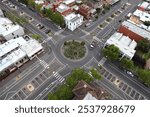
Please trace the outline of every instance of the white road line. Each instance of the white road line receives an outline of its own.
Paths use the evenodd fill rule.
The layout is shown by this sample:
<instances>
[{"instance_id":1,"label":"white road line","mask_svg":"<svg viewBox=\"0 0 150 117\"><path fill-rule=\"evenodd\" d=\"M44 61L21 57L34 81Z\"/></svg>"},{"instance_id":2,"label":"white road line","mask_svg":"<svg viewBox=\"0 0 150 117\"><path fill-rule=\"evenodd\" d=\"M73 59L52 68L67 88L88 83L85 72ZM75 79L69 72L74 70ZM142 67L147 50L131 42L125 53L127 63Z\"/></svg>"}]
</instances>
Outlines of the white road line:
<instances>
[{"instance_id":1,"label":"white road line","mask_svg":"<svg viewBox=\"0 0 150 117\"><path fill-rule=\"evenodd\" d=\"M140 87L144 90L150 93L150 91L146 89L145 89L142 87L131 78L130 78L126 75L121 72L115 67L110 64L108 65L110 66L122 75L127 78L131 81L138 85Z\"/></svg>"},{"instance_id":2,"label":"white road line","mask_svg":"<svg viewBox=\"0 0 150 117\"><path fill-rule=\"evenodd\" d=\"M0 97L6 93L4 92L6 92L12 88L13 87L20 83L24 78L25 80L25 76L21 78L21 80L15 82L10 85L9 86L7 89L3 90L4 93L1 94ZM34 68L32 71L31 69L28 75L25 75L27 76L34 71L36 70Z\"/></svg>"},{"instance_id":3,"label":"white road line","mask_svg":"<svg viewBox=\"0 0 150 117\"><path fill-rule=\"evenodd\" d=\"M27 96L22 89L19 91L23 92L23 93L27 98Z\"/></svg>"},{"instance_id":4,"label":"white road line","mask_svg":"<svg viewBox=\"0 0 150 117\"><path fill-rule=\"evenodd\" d=\"M123 91L123 86L122 88L118 88L119 90L126 94L133 99L134 99L134 98L130 96L130 95L125 92L127 90ZM136 91L134 92L138 92L140 95L144 96L139 92L134 89L134 88L127 84L126 83L127 82L123 81L124 85L126 84L126 85L132 87L130 88ZM119 79L121 78L116 77L117 76L113 75L114 76L117 78ZM112 74L109 70L108 72ZM110 82L110 80L106 79L107 80ZM105 70L107 71L106 68ZM113 83L112 82L112 84L113 84Z\"/></svg>"},{"instance_id":5,"label":"white road line","mask_svg":"<svg viewBox=\"0 0 150 117\"><path fill-rule=\"evenodd\" d=\"M20 99L21 100L23 99L17 94L16 94Z\"/></svg>"},{"instance_id":6,"label":"white road line","mask_svg":"<svg viewBox=\"0 0 150 117\"><path fill-rule=\"evenodd\" d=\"M4 99L5 101L6 99L8 95L8 94L16 92L17 91L12 91L7 93L5 98Z\"/></svg>"},{"instance_id":7,"label":"white road line","mask_svg":"<svg viewBox=\"0 0 150 117\"><path fill-rule=\"evenodd\" d=\"M123 101L124 99L119 95L106 85L103 83L99 81L99 82L100 83L94 82L97 83L99 86L100 84L105 86L106 87L116 95L122 99Z\"/></svg>"}]
</instances>

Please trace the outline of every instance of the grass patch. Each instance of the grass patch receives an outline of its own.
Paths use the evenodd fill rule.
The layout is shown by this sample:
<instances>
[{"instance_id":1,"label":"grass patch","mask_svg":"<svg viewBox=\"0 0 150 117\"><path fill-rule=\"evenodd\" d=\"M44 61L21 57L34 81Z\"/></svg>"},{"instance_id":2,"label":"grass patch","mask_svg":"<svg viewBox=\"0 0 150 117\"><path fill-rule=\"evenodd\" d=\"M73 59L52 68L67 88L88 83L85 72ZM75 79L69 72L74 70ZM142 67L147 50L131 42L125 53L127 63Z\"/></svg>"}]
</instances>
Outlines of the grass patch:
<instances>
[{"instance_id":1,"label":"grass patch","mask_svg":"<svg viewBox=\"0 0 150 117\"><path fill-rule=\"evenodd\" d=\"M63 48L63 52L66 57L74 60L80 59L84 57L86 52L85 44L86 43L82 41L82 42L71 40L73 41L68 41L64 42Z\"/></svg>"},{"instance_id":2,"label":"grass patch","mask_svg":"<svg viewBox=\"0 0 150 117\"><path fill-rule=\"evenodd\" d=\"M27 23L29 22L23 17L21 16L15 16L13 13L9 12L5 12L5 16L12 21L18 23L19 25L23 25Z\"/></svg>"}]
</instances>

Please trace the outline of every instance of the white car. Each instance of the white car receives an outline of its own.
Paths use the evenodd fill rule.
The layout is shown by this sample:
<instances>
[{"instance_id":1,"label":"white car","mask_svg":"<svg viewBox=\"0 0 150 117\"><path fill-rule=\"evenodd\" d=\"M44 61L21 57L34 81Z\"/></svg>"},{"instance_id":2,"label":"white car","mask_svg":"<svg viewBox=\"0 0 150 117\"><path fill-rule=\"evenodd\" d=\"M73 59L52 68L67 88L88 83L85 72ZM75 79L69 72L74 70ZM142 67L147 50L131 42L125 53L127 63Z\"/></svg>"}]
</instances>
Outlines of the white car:
<instances>
[{"instance_id":1,"label":"white car","mask_svg":"<svg viewBox=\"0 0 150 117\"><path fill-rule=\"evenodd\" d=\"M128 71L127 70L127 74L131 76L132 77L134 77L134 74L132 72Z\"/></svg>"}]
</instances>

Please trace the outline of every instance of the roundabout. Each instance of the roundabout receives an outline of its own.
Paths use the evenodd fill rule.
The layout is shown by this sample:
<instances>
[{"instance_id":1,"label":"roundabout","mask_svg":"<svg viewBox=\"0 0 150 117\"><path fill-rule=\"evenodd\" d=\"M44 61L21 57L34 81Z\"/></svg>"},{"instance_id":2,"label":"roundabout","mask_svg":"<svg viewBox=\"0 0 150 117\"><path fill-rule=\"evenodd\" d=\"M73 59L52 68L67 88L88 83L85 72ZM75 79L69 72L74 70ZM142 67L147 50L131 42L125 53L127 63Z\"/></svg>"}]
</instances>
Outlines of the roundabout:
<instances>
[{"instance_id":1,"label":"roundabout","mask_svg":"<svg viewBox=\"0 0 150 117\"><path fill-rule=\"evenodd\" d=\"M80 61L86 57L87 55L88 50L86 46L84 41L70 40L69 41L65 41L63 45L61 47L61 54L67 59L71 61Z\"/></svg>"}]
</instances>

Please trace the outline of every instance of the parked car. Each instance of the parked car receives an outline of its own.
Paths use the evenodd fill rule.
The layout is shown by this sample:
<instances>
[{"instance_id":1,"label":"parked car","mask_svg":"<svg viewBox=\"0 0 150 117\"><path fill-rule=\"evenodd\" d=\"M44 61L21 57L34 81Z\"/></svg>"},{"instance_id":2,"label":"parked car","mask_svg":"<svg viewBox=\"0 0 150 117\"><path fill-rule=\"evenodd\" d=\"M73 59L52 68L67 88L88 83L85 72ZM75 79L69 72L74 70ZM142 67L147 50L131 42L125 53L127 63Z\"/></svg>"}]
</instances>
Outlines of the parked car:
<instances>
[{"instance_id":1,"label":"parked car","mask_svg":"<svg viewBox=\"0 0 150 117\"><path fill-rule=\"evenodd\" d=\"M51 30L50 29L46 29L45 32L47 34L51 32Z\"/></svg>"},{"instance_id":2,"label":"parked car","mask_svg":"<svg viewBox=\"0 0 150 117\"><path fill-rule=\"evenodd\" d=\"M132 72L128 71L126 73L132 77L134 77L134 74Z\"/></svg>"}]
</instances>

